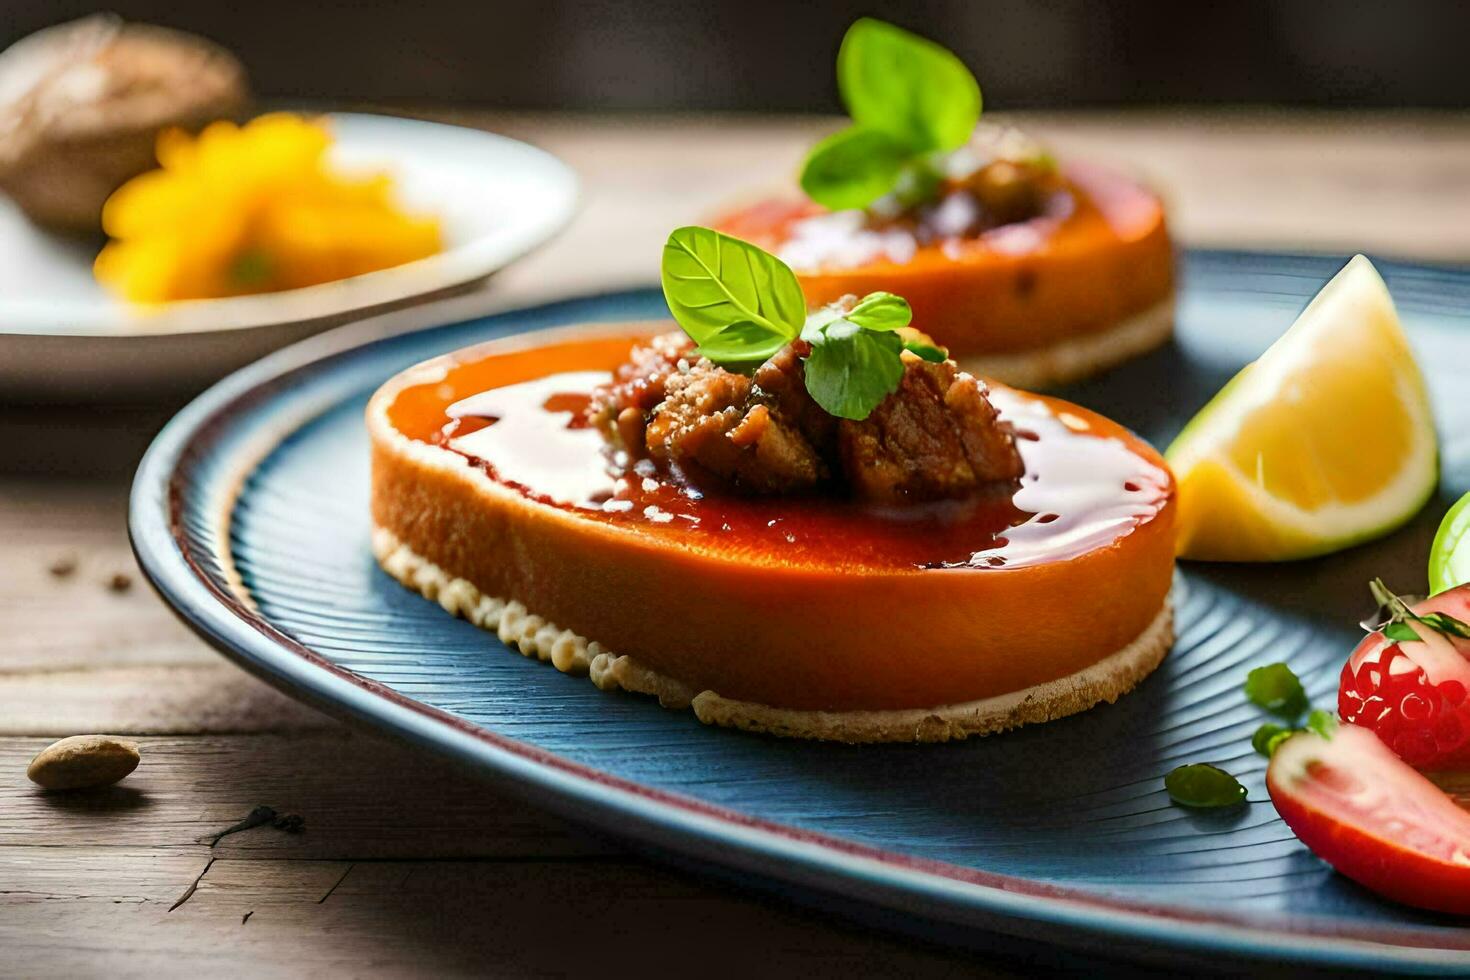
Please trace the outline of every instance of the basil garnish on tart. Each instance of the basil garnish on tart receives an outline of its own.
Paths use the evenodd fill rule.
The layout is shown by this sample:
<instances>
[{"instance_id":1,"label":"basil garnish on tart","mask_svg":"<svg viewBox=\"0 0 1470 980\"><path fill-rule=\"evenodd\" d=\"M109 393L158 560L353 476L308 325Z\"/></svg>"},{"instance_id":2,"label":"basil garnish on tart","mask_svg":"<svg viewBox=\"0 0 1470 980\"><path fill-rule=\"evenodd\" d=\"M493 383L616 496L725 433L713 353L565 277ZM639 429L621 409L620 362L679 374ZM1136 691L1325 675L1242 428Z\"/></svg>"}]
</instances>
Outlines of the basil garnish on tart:
<instances>
[{"instance_id":1,"label":"basil garnish on tart","mask_svg":"<svg viewBox=\"0 0 1470 980\"><path fill-rule=\"evenodd\" d=\"M676 321L698 346L698 353L725 367L756 366L799 335L806 320L806 305L800 284L791 269L778 258L750 244L704 227L682 227L671 233L662 253L661 278L664 295Z\"/></svg>"},{"instance_id":2,"label":"basil garnish on tart","mask_svg":"<svg viewBox=\"0 0 1470 980\"><path fill-rule=\"evenodd\" d=\"M862 17L848 29L837 55L838 89L853 124L819 143L809 154L801 175L801 186L813 201L835 210L865 207L895 191L906 205L932 198L943 175L942 156L968 142L980 117L982 101L979 85L964 63L942 46L883 21Z\"/></svg>"},{"instance_id":3,"label":"basil garnish on tart","mask_svg":"<svg viewBox=\"0 0 1470 980\"><path fill-rule=\"evenodd\" d=\"M827 306L808 315L800 284L791 269L778 258L745 241L703 227L691 226L674 230L663 249L661 281L666 301L677 323L696 344L696 353L724 368L748 374L790 342L801 340L811 347L803 359L806 390L824 411L839 418L861 420L897 389L904 373L901 354L905 349L930 362L943 362L948 354L908 327L912 316L908 302L886 291L868 294L846 309L841 305Z\"/></svg>"}]
</instances>

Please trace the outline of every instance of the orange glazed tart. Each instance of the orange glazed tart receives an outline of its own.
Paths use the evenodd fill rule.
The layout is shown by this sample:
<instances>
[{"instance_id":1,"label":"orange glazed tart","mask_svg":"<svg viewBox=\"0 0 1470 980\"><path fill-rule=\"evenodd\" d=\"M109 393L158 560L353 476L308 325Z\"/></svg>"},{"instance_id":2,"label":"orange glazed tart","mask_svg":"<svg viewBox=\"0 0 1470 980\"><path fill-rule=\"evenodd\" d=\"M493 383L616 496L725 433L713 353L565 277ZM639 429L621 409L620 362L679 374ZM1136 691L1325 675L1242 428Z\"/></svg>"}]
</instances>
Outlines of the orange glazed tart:
<instances>
[{"instance_id":1,"label":"orange glazed tart","mask_svg":"<svg viewBox=\"0 0 1470 980\"><path fill-rule=\"evenodd\" d=\"M718 229L771 250L793 267L810 302L818 305L883 287L904 296L913 306L915 318L967 371L1027 386L1057 384L1094 374L1160 346L1171 336L1173 321L1174 257L1161 200L1137 183L1099 167L1069 163L1026 193L1036 196L1019 218L999 223L980 201L985 192L984 167L976 171L968 187L960 180L919 217L887 219L857 210L830 212L813 202L788 199L763 201L716 219ZM1013 170L1011 163L985 165Z\"/></svg>"},{"instance_id":2,"label":"orange glazed tart","mask_svg":"<svg viewBox=\"0 0 1470 980\"><path fill-rule=\"evenodd\" d=\"M759 364L729 369L700 354L718 348L646 325L560 330L472 347L413 367L387 382L368 404L375 556L387 573L522 650L603 687L656 695L667 708L691 707L703 722L789 736L846 741L947 741L1060 717L1118 697L1156 668L1173 640L1169 596L1173 566L1174 481L1158 453L1120 426L1073 404L979 382L918 339L890 349L888 313L903 301L884 294L835 308ZM898 380L854 411L823 386L824 360L855 336L891 352Z\"/></svg>"}]
</instances>

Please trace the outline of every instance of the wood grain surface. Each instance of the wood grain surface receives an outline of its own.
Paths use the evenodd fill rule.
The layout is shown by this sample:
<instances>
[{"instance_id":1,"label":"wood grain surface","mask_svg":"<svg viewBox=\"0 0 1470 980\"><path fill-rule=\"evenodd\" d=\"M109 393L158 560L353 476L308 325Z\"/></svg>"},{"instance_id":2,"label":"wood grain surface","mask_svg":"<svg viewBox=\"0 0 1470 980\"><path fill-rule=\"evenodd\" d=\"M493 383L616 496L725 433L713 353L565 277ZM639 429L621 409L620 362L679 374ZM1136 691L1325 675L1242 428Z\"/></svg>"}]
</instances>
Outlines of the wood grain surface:
<instances>
[{"instance_id":1,"label":"wood grain surface","mask_svg":"<svg viewBox=\"0 0 1470 980\"><path fill-rule=\"evenodd\" d=\"M1004 957L929 948L643 863L448 766L343 726L261 685L218 657L180 625L140 579L129 554L124 523L128 480L139 453L177 405L67 408L5 405L0 391L0 976L83 976L521 975L692 970L719 976L1012 975L1056 963L1053 950L1009 951ZM1215 112L1037 117L1021 122L1066 153L1085 153L1143 173L1167 194L1179 236L1187 243L1367 252L1446 261L1470 261L1470 117L1449 115ZM651 280L666 232L764 187L783 187L811 139L832 127L832 120L582 118L436 114L524 138L564 157L583 177L584 210L562 238L494 279L483 295L485 308ZM92 731L138 735L144 762L125 783L101 794L42 795L24 777L27 761L52 738ZM299 834L261 826L209 844L207 838L263 804L304 818Z\"/></svg>"}]
</instances>

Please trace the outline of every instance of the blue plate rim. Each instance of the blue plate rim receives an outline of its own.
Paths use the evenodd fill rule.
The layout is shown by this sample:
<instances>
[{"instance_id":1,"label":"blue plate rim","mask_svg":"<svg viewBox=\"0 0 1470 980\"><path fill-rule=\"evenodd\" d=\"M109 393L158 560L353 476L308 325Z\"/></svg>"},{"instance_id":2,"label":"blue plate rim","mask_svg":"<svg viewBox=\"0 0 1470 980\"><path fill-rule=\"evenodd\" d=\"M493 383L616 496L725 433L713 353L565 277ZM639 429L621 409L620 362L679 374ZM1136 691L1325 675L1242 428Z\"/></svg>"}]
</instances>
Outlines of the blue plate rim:
<instances>
[{"instance_id":1,"label":"blue plate rim","mask_svg":"<svg viewBox=\"0 0 1470 980\"><path fill-rule=\"evenodd\" d=\"M217 588L183 548L180 513L186 463L245 406L269 400L276 391L306 382L341 359L395 337L400 313L348 325L290 346L234 373L199 395L159 432L140 464L130 493L129 536L140 567L159 595L204 640L253 674L340 717L422 746L508 783L541 805L643 843L770 880L837 895L929 920L1024 936L1049 927L1067 929L1083 937L1130 938L1181 951L1329 966L1438 972L1470 966L1470 931L1462 948L1446 947L1433 935L1407 929L1385 934L1298 916L1287 929L1276 918L1201 912L1132 900L924 859L767 821L620 778L478 726L333 664L277 629L241 600ZM598 300L646 295L655 286L605 290L468 317L490 321ZM312 416L308 412L272 428L273 438L236 468L243 475L283 438ZM1197 254L1312 259L1319 254L1222 249L1193 251ZM1464 274L1460 269L1416 262L1412 267L1438 273ZM450 318L424 330L447 329L467 321Z\"/></svg>"}]
</instances>

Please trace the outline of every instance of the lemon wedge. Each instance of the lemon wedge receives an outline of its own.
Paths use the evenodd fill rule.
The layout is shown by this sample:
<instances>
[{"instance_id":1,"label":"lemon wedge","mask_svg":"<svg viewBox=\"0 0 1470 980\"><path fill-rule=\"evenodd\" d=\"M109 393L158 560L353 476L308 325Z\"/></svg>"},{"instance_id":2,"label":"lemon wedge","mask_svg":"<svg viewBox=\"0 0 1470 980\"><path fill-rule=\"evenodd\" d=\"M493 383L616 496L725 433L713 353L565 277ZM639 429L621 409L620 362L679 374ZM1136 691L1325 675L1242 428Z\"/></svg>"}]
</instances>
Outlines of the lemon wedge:
<instances>
[{"instance_id":1,"label":"lemon wedge","mask_svg":"<svg viewBox=\"0 0 1470 980\"><path fill-rule=\"evenodd\" d=\"M1257 360L1234 377L1187 425L1166 452L1179 484L1179 555L1186 558L1225 561L1282 561L1320 555L1377 537L1401 525L1425 504L1437 485L1437 443L1425 383L1409 346L1385 283L1365 256L1353 258L1314 298L1290 329Z\"/></svg>"}]
</instances>

